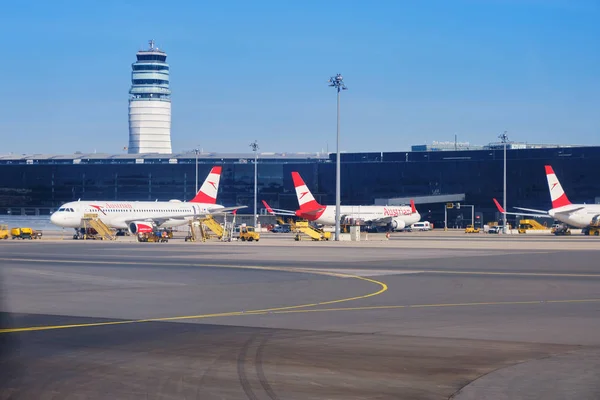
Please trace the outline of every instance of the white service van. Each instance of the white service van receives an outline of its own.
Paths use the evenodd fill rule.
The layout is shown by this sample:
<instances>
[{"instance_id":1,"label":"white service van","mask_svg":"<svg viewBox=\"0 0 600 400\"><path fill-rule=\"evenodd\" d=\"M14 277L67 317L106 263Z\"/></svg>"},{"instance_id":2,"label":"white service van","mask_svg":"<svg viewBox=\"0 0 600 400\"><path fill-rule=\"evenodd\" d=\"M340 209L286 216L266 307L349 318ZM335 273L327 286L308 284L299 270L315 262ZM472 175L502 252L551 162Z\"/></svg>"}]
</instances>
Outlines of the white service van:
<instances>
[{"instance_id":1,"label":"white service van","mask_svg":"<svg viewBox=\"0 0 600 400\"><path fill-rule=\"evenodd\" d=\"M415 223L411 226L411 230L422 231L427 231L432 229L431 224L427 221L423 221L425 222L419 222Z\"/></svg>"}]
</instances>

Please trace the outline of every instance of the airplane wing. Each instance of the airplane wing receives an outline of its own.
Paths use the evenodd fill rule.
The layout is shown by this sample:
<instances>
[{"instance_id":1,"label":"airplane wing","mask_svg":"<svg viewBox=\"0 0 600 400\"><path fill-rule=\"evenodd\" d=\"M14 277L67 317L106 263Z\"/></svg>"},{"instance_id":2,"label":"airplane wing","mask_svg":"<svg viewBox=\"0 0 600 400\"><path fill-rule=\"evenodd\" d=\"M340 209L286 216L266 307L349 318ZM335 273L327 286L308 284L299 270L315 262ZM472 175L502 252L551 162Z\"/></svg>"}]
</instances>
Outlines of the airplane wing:
<instances>
[{"instance_id":1,"label":"airplane wing","mask_svg":"<svg viewBox=\"0 0 600 400\"><path fill-rule=\"evenodd\" d=\"M265 200L261 200L266 209L269 214L274 215L295 216L297 216L296 215L295 211L282 209L275 209L271 208Z\"/></svg>"},{"instance_id":2,"label":"airplane wing","mask_svg":"<svg viewBox=\"0 0 600 400\"><path fill-rule=\"evenodd\" d=\"M302 214L305 215L316 215L326 209L323 207L321 207L316 209L308 211L303 211Z\"/></svg>"},{"instance_id":3,"label":"airplane wing","mask_svg":"<svg viewBox=\"0 0 600 400\"><path fill-rule=\"evenodd\" d=\"M542 218L549 218L553 219L546 211L531 209L530 209L515 207L516 209L520 209L530 211L538 212L537 214L531 213L524 213L518 212L520 213L512 212L506 212L496 199L494 198L493 200L498 209L500 213L510 215L526 216Z\"/></svg>"},{"instance_id":4,"label":"airplane wing","mask_svg":"<svg viewBox=\"0 0 600 400\"><path fill-rule=\"evenodd\" d=\"M554 218L547 214L539 214L516 212L506 212L505 214L509 215L526 216L542 218L548 218L552 219Z\"/></svg>"},{"instance_id":5,"label":"airplane wing","mask_svg":"<svg viewBox=\"0 0 600 400\"><path fill-rule=\"evenodd\" d=\"M203 213L196 213L174 214L166 214L162 215L154 216L150 218L137 218L124 220L125 223L128 224L132 222L141 221L152 222L159 226L165 222L169 220L185 219L191 217L203 217L211 215L216 215L228 213L237 211L238 209L247 208L247 206L237 206L233 207L227 207L223 208L215 209L209 212Z\"/></svg>"},{"instance_id":6,"label":"airplane wing","mask_svg":"<svg viewBox=\"0 0 600 400\"><path fill-rule=\"evenodd\" d=\"M585 207L581 206L583 207L578 207L570 209L569 209L562 211L555 211L555 214L568 214L584 209Z\"/></svg>"},{"instance_id":7,"label":"airplane wing","mask_svg":"<svg viewBox=\"0 0 600 400\"><path fill-rule=\"evenodd\" d=\"M548 212L544 210L533 209L527 208L518 207L514 207L515 209L527 211L543 214L548 214Z\"/></svg>"}]
</instances>

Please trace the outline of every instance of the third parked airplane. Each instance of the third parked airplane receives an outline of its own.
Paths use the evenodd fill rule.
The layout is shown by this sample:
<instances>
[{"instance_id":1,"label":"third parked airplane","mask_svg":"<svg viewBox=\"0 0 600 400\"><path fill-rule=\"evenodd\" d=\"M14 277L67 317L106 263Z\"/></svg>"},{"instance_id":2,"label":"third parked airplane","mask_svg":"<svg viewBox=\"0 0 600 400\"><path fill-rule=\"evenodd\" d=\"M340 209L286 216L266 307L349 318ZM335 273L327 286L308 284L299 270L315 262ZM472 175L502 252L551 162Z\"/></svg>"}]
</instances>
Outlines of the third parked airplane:
<instances>
[{"instance_id":1,"label":"third parked airplane","mask_svg":"<svg viewBox=\"0 0 600 400\"><path fill-rule=\"evenodd\" d=\"M585 228L589 226L594 217L600 215L600 204L574 204L569 200L560 183L553 169L550 165L546 165L545 168L549 190L552 202L552 209L547 211L534 209L515 207L517 209L526 211L531 213L519 213L505 212L496 199L494 201L500 212L513 215L517 215L552 218L569 225L580 228Z\"/></svg>"},{"instance_id":2,"label":"third parked airplane","mask_svg":"<svg viewBox=\"0 0 600 400\"><path fill-rule=\"evenodd\" d=\"M399 230L411 225L419 221L421 217L417 211L413 201L411 201L411 206L340 206L341 223L346 223L373 226L385 226L393 230ZM295 211L278 209L273 209L263 202L269 212L273 214L288 215L294 215L315 223L321 225L332 226L336 224L335 217L336 206L322 205L317 202L298 172L292 172L292 176L299 204L299 209Z\"/></svg>"}]
</instances>

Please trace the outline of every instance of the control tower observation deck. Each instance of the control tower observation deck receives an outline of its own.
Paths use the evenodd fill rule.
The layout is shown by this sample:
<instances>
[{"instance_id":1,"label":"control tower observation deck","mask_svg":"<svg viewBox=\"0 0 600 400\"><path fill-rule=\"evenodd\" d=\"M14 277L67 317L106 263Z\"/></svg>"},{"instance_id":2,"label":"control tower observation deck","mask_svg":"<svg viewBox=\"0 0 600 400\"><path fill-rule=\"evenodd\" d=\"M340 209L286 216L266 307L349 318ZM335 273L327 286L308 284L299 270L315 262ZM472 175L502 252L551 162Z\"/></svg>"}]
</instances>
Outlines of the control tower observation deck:
<instances>
[{"instance_id":1,"label":"control tower observation deck","mask_svg":"<svg viewBox=\"0 0 600 400\"><path fill-rule=\"evenodd\" d=\"M129 94L129 145L128 150L129 154L148 153L171 153L171 92L169 88L169 66L166 62L166 53L156 47L154 41L150 40L150 49L137 52L137 61L132 64L132 84Z\"/></svg>"}]
</instances>

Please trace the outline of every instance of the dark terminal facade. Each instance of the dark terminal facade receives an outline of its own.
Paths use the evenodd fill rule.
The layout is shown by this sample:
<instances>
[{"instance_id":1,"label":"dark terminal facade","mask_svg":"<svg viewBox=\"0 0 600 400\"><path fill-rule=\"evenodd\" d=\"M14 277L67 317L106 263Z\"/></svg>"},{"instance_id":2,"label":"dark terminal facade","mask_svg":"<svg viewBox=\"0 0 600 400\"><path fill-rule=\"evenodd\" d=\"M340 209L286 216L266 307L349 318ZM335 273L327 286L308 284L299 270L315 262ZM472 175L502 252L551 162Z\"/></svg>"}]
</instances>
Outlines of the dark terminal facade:
<instances>
[{"instance_id":1,"label":"dark terminal facade","mask_svg":"<svg viewBox=\"0 0 600 400\"><path fill-rule=\"evenodd\" d=\"M76 200L189 200L194 196L197 173L200 186L213 165L221 165L223 169L217 202L226 206L247 205L246 212L252 213L254 197L254 154L203 154L186 153L169 155L161 154L113 155L99 154L0 156L0 214L48 214L63 203ZM448 198L460 199L464 205L473 205L480 221L495 221L500 218L491 198L502 201L504 152L502 146L490 146L484 149L467 150L389 152L341 153L341 188L342 204L352 205L391 204L395 201L417 198L417 207L424 218L441 227L444 219L444 208ZM507 152L507 205L543 209L550 209L550 200L543 165L552 165L572 203L600 203L600 182L596 169L600 162L600 147L570 146L563 147L517 148L510 146ZM258 157L258 203L265 199L272 207L295 210L298 206L290 172L299 171L320 204L335 204L335 154L261 153ZM458 220L468 222L471 217L471 208L463 207L449 211L449 226Z\"/></svg>"}]
</instances>

